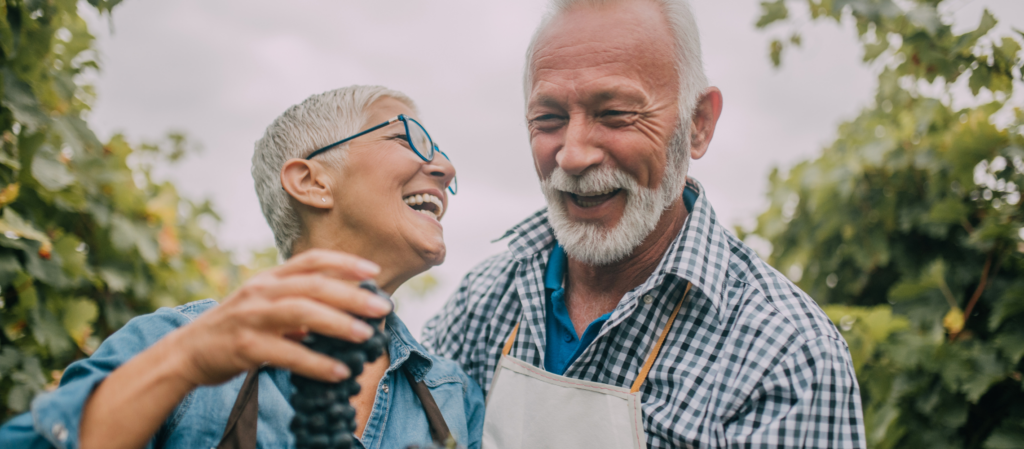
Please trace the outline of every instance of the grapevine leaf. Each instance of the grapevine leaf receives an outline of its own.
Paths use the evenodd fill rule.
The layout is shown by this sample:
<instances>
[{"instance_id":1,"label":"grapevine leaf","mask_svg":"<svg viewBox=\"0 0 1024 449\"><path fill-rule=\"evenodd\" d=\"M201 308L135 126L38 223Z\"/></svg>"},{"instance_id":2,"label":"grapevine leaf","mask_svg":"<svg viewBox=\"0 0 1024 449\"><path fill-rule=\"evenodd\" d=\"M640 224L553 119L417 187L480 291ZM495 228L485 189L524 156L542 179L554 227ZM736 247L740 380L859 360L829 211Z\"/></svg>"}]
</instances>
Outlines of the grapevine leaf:
<instances>
[{"instance_id":1,"label":"grapevine leaf","mask_svg":"<svg viewBox=\"0 0 1024 449\"><path fill-rule=\"evenodd\" d=\"M994 306L989 319L989 328L994 331L1006 320L1010 318L1024 313L1024 283L1019 282L1014 284L1006 290Z\"/></svg>"},{"instance_id":2,"label":"grapevine leaf","mask_svg":"<svg viewBox=\"0 0 1024 449\"><path fill-rule=\"evenodd\" d=\"M48 124L50 120L39 104L29 85L19 80L11 70L4 70L2 74L3 82L3 95L2 104L13 112L15 120L27 128L30 132L34 132Z\"/></svg>"},{"instance_id":3,"label":"grapevine leaf","mask_svg":"<svg viewBox=\"0 0 1024 449\"><path fill-rule=\"evenodd\" d=\"M783 45L781 41L777 40L773 40L770 45L770 56L773 66L778 67L781 65L781 56L783 49Z\"/></svg>"},{"instance_id":4,"label":"grapevine leaf","mask_svg":"<svg viewBox=\"0 0 1024 449\"><path fill-rule=\"evenodd\" d=\"M48 155L46 150L47 146L45 144L35 155L31 167L31 171L34 178L42 186L46 189L53 192L60 191L71 185L75 182L75 177L69 170L66 165Z\"/></svg>"},{"instance_id":5,"label":"grapevine leaf","mask_svg":"<svg viewBox=\"0 0 1024 449\"><path fill-rule=\"evenodd\" d=\"M94 301L87 298L78 298L65 303L63 307L62 323L66 331L80 348L85 346L86 340L92 333L92 326L98 316L98 308Z\"/></svg>"},{"instance_id":6,"label":"grapevine leaf","mask_svg":"<svg viewBox=\"0 0 1024 449\"><path fill-rule=\"evenodd\" d=\"M777 21L786 19L788 16L788 8L786 7L785 0L777 0L775 1L765 1L761 2L762 14L755 26L758 28L763 28Z\"/></svg>"},{"instance_id":7,"label":"grapevine leaf","mask_svg":"<svg viewBox=\"0 0 1024 449\"><path fill-rule=\"evenodd\" d=\"M936 36L942 24L935 6L930 4L918 4L915 8L907 12L907 17L913 24L922 28L932 37Z\"/></svg>"}]
</instances>

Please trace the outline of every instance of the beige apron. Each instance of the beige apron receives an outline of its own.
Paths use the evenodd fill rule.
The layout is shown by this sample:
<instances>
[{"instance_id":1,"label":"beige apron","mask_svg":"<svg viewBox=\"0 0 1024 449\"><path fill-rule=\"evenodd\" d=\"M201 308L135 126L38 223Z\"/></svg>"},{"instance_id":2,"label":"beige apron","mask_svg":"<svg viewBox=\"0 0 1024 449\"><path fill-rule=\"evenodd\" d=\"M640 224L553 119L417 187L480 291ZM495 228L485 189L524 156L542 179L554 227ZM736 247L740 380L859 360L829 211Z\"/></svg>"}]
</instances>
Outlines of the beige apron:
<instances>
[{"instance_id":1,"label":"beige apron","mask_svg":"<svg viewBox=\"0 0 1024 449\"><path fill-rule=\"evenodd\" d=\"M512 345L519 328L517 323L505 344L500 362L493 378L487 401L482 445L484 449L603 448L646 448L646 435L643 427L640 390L692 285L688 284L632 386L628 389L556 375L509 356Z\"/></svg>"}]
</instances>

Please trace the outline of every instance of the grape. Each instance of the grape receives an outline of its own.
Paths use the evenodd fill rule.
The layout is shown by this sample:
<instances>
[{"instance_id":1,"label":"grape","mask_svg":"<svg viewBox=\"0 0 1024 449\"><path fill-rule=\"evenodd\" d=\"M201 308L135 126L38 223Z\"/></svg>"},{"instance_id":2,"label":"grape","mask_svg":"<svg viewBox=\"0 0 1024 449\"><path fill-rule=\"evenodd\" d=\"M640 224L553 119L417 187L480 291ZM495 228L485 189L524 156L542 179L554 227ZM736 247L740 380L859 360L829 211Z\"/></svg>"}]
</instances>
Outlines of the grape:
<instances>
[{"instance_id":1,"label":"grape","mask_svg":"<svg viewBox=\"0 0 1024 449\"><path fill-rule=\"evenodd\" d=\"M348 399L360 391L360 387L354 378L362 373L364 363L372 362L382 355L388 346L388 336L379 330L382 319L363 319L375 329L374 335L363 344L355 344L311 332L303 341L304 345L315 351L328 355L342 362L350 369L352 376L344 381L335 383L323 382L292 373L291 380L296 390L290 401L295 411L290 428L296 440L296 449L349 449L354 443L353 432L356 428L355 411ZM383 297L388 298L372 281L363 281L359 286Z\"/></svg>"},{"instance_id":2,"label":"grape","mask_svg":"<svg viewBox=\"0 0 1024 449\"><path fill-rule=\"evenodd\" d=\"M409 445L404 449L466 449L462 446L458 445L457 444L454 439L448 438L450 439L443 444L439 444L435 442L427 446L415 445Z\"/></svg>"}]
</instances>

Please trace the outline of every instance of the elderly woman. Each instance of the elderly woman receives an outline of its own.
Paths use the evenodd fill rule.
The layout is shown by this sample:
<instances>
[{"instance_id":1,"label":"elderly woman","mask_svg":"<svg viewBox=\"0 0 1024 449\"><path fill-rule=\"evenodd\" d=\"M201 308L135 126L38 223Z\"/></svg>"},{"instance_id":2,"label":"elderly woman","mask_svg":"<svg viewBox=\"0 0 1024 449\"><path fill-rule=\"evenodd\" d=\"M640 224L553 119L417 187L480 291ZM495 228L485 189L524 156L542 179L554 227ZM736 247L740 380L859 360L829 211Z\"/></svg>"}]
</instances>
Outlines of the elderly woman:
<instances>
[{"instance_id":1,"label":"elderly woman","mask_svg":"<svg viewBox=\"0 0 1024 449\"><path fill-rule=\"evenodd\" d=\"M403 448L411 444L429 444L445 426L458 443L474 449L480 445L484 405L481 389L452 362L427 354L393 312L390 302L357 287L355 281L373 278L389 294L407 280L444 260L445 248L441 223L447 207L447 191L455 192L455 169L418 122L414 103L403 94L382 87L353 86L313 96L276 118L256 145L252 170L263 211L286 263L254 278L220 304L212 300L199 301L137 317L105 341L91 357L70 365L58 389L34 400L31 412L17 417L0 429L0 447L162 448L289 447L296 443L288 428L294 412L287 401L293 392L289 371L324 381L340 381L351 375L343 363L307 349L295 340L310 331L355 342L367 341L374 329L354 316L386 317L382 327L390 337L388 350L356 378L362 390L350 400L356 411L356 447Z\"/></svg>"}]
</instances>

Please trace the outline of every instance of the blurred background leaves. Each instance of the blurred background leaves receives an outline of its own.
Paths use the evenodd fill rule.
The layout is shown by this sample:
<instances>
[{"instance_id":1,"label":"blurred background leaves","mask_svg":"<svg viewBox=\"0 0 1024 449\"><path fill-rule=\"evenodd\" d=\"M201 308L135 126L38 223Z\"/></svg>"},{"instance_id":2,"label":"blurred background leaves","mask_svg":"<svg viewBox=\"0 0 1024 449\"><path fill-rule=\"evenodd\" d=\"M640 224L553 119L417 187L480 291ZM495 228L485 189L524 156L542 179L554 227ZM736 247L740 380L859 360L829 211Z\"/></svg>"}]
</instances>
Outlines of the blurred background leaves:
<instances>
[{"instance_id":1,"label":"blurred background leaves","mask_svg":"<svg viewBox=\"0 0 1024 449\"><path fill-rule=\"evenodd\" d=\"M770 174L769 209L759 217L755 230L737 230L742 237L771 243L769 261L818 301L847 338L861 385L869 448L1024 448L1024 385L1022 379L1024 348L1024 221L1020 192L1024 182L1024 113L1010 101L1015 89L1021 90L1024 34L992 35L998 19L986 10L976 29L957 35L942 13L945 1L835 0L784 1L763 1L763 15L756 26L793 39L774 38L769 45L769 56L775 65L783 64L785 52L799 44L801 22L791 19L790 10L807 9L812 21L855 21L864 61L879 70L878 85L873 104L839 127L835 141L816 158Z\"/></svg>"},{"instance_id":2,"label":"blurred background leaves","mask_svg":"<svg viewBox=\"0 0 1024 449\"><path fill-rule=\"evenodd\" d=\"M92 87L82 81L82 75L98 68L92 37L76 8L93 7L106 14L119 1L14 1L0 3L0 74L2 90L0 105L0 338L0 420L26 410L34 395L54 386L66 364L92 353L103 339L136 315L198 299L223 297L253 270L233 264L229 254L221 250L201 222L218 219L208 203L196 203L180 198L174 185L154 181L150 174L154 165L174 163L196 148L180 133L171 133L161 141L132 145L119 135L101 143L82 118L93 99ZM254 256L253 266L270 266L276 263L276 251Z\"/></svg>"}]
</instances>

